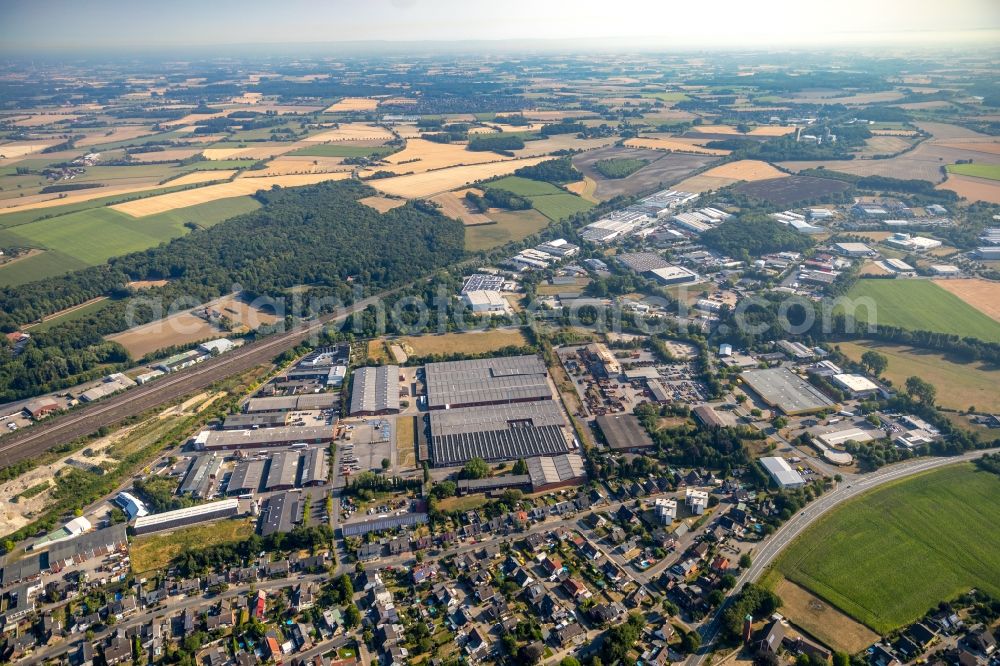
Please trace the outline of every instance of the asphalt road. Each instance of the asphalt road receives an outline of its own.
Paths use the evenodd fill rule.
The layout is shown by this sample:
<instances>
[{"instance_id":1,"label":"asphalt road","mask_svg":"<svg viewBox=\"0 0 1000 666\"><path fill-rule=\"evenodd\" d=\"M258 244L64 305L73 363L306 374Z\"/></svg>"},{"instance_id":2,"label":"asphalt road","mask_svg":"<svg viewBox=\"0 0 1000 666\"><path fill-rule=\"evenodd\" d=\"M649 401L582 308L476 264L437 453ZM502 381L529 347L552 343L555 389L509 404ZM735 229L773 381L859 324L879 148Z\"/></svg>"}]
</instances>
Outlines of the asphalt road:
<instances>
[{"instance_id":1,"label":"asphalt road","mask_svg":"<svg viewBox=\"0 0 1000 666\"><path fill-rule=\"evenodd\" d=\"M744 584L758 580L782 551L788 545L820 517L844 502L881 485L923 472L949 465L972 460L1000 449L991 449L970 452L956 457L921 459L901 463L886 467L874 473L857 477L852 480L841 483L839 487L824 494L786 522L754 553L752 566L738 576L733 592L740 590ZM712 651L714 642L722 628L722 615L728 604L728 598L700 629L703 647L699 653L689 657L685 666L700 666Z\"/></svg>"},{"instance_id":2,"label":"asphalt road","mask_svg":"<svg viewBox=\"0 0 1000 666\"><path fill-rule=\"evenodd\" d=\"M5 436L0 441L0 469L39 455L54 447L95 432L101 427L110 426L128 417L204 388L216 382L269 361L279 354L294 347L327 324L342 321L392 292L385 292L360 301L335 313L315 320L284 333L274 334L148 384L130 389L120 394L63 415L57 416Z\"/></svg>"}]
</instances>

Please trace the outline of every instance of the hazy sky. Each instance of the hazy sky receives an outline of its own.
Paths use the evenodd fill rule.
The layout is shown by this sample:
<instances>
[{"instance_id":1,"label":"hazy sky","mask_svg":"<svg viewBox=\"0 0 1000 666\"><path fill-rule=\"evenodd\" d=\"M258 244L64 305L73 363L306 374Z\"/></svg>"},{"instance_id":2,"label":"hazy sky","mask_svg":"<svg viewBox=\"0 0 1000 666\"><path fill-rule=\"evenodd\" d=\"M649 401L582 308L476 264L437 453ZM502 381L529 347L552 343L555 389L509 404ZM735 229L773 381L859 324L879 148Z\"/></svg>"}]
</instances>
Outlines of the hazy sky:
<instances>
[{"instance_id":1,"label":"hazy sky","mask_svg":"<svg viewBox=\"0 0 1000 666\"><path fill-rule=\"evenodd\" d=\"M867 44L891 42L968 42L997 45L1000 26L1000 0L710 0L696 3L689 0L490 0L270 0L0 0L0 44L4 50L29 53L55 49L271 43L343 42L369 40L420 41L630 38L643 47L784 46L822 45L838 43Z\"/></svg>"}]
</instances>

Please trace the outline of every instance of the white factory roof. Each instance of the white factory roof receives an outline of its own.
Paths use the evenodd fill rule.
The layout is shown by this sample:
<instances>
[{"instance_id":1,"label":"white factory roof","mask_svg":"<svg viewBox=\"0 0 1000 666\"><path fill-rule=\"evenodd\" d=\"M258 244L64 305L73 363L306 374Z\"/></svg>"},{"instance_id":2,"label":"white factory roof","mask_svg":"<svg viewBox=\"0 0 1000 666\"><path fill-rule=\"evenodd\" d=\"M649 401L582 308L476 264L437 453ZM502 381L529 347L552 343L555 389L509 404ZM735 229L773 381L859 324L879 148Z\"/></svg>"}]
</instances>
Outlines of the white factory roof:
<instances>
[{"instance_id":1,"label":"white factory roof","mask_svg":"<svg viewBox=\"0 0 1000 666\"><path fill-rule=\"evenodd\" d=\"M764 466L765 469L780 486L785 487L794 487L801 486L805 484L803 477L795 470L794 471L785 459L778 457L765 457L760 459L760 463Z\"/></svg>"},{"instance_id":2,"label":"white factory roof","mask_svg":"<svg viewBox=\"0 0 1000 666\"><path fill-rule=\"evenodd\" d=\"M861 392L874 391L878 390L879 386L864 376L852 374L840 374L833 377L834 382L843 387L853 392Z\"/></svg>"},{"instance_id":3,"label":"white factory roof","mask_svg":"<svg viewBox=\"0 0 1000 666\"><path fill-rule=\"evenodd\" d=\"M151 525L160 524L180 519L190 518L212 513L222 510L237 510L239 506L239 500L234 498L203 504L137 518L133 527L137 529Z\"/></svg>"},{"instance_id":4,"label":"white factory roof","mask_svg":"<svg viewBox=\"0 0 1000 666\"><path fill-rule=\"evenodd\" d=\"M506 302L500 293L496 291L473 291L462 294L463 298L469 306L474 307L479 306L494 307L498 307L502 308L506 307Z\"/></svg>"}]
</instances>

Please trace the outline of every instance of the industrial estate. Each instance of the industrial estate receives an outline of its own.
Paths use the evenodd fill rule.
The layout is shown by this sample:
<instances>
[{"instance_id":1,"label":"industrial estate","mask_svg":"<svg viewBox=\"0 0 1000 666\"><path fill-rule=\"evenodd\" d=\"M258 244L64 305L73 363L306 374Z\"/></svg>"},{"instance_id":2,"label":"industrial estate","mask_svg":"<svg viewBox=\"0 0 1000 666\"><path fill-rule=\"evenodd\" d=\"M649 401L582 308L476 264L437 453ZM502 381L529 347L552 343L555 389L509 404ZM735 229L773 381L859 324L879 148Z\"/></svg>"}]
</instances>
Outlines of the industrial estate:
<instances>
[{"instance_id":1,"label":"industrial estate","mask_svg":"<svg viewBox=\"0 0 1000 666\"><path fill-rule=\"evenodd\" d=\"M349 55L246 55L87 59L10 57L0 77L0 663L58 665L361 666L754 664L760 666L1000 666L1000 51L990 48L862 53L492 53L456 57L420 49Z\"/></svg>"}]
</instances>

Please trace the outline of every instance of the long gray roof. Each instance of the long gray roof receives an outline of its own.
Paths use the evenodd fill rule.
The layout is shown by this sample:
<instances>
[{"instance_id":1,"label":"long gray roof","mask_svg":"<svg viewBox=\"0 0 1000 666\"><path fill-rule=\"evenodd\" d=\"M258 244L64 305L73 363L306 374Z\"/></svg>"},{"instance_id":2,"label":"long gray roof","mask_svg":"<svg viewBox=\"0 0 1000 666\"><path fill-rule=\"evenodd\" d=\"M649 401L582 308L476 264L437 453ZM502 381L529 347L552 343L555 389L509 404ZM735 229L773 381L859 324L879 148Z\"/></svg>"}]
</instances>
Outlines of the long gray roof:
<instances>
[{"instance_id":1,"label":"long gray roof","mask_svg":"<svg viewBox=\"0 0 1000 666\"><path fill-rule=\"evenodd\" d=\"M355 370L351 390L351 398L350 411L353 414L365 412L379 412L391 410L399 411L398 366L390 365L375 367L365 367Z\"/></svg>"},{"instance_id":2,"label":"long gray roof","mask_svg":"<svg viewBox=\"0 0 1000 666\"><path fill-rule=\"evenodd\" d=\"M272 455L264 488L269 489L280 486L294 486L298 472L299 454L293 451L284 451Z\"/></svg>"},{"instance_id":3,"label":"long gray roof","mask_svg":"<svg viewBox=\"0 0 1000 666\"><path fill-rule=\"evenodd\" d=\"M551 390L546 380L547 369L539 357L531 355L458 361L426 364L426 380L429 408L536 400L551 397Z\"/></svg>"},{"instance_id":4,"label":"long gray roof","mask_svg":"<svg viewBox=\"0 0 1000 666\"><path fill-rule=\"evenodd\" d=\"M433 411L430 414L431 442L431 457L435 465L458 465L476 457L489 461L512 460L541 455L554 455L568 452L568 446L563 428L565 423L559 408L553 400Z\"/></svg>"},{"instance_id":5,"label":"long gray roof","mask_svg":"<svg viewBox=\"0 0 1000 666\"><path fill-rule=\"evenodd\" d=\"M230 478L227 490L230 494L237 491L242 492L254 492L259 489L263 475L265 465L265 461L260 459L240 461L236 466Z\"/></svg>"}]
</instances>

